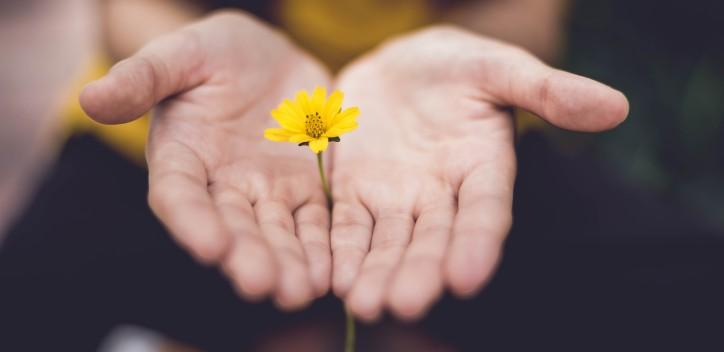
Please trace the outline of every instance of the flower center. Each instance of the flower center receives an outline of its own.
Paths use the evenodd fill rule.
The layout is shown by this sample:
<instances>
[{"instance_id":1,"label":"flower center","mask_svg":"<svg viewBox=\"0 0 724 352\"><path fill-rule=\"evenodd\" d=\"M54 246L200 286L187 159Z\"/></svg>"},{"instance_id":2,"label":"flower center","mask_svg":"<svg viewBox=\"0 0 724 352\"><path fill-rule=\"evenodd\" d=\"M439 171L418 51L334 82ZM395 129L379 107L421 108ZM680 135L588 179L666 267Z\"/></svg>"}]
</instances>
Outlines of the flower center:
<instances>
[{"instance_id":1,"label":"flower center","mask_svg":"<svg viewBox=\"0 0 724 352\"><path fill-rule=\"evenodd\" d=\"M319 138L325 131L325 127L322 118L318 112L313 112L315 113L306 115L305 127L307 135L314 138Z\"/></svg>"}]
</instances>

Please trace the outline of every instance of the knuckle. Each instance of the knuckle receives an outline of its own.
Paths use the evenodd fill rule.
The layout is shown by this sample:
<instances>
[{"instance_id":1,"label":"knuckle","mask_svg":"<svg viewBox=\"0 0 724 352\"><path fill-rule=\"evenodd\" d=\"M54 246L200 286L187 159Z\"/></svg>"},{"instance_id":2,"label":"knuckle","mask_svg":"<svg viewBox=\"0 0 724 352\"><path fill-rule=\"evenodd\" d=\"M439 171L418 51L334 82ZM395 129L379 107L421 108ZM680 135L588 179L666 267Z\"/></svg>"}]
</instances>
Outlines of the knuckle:
<instances>
[{"instance_id":1,"label":"knuckle","mask_svg":"<svg viewBox=\"0 0 724 352\"><path fill-rule=\"evenodd\" d=\"M452 224L435 224L429 224L418 226L416 226L414 236L417 237L430 237L445 236L449 234L452 230Z\"/></svg>"},{"instance_id":2,"label":"knuckle","mask_svg":"<svg viewBox=\"0 0 724 352\"><path fill-rule=\"evenodd\" d=\"M540 103L542 108L542 113L546 116L557 116L555 115L550 115L557 113L554 111L552 111L556 105L554 101L554 97L553 95L555 92L553 88L554 79L553 78L554 73L551 73L541 80L537 88L536 93L537 99Z\"/></svg>"},{"instance_id":3,"label":"knuckle","mask_svg":"<svg viewBox=\"0 0 724 352\"><path fill-rule=\"evenodd\" d=\"M347 241L332 241L332 252L339 254L343 253L345 258L348 259L354 257L361 258L365 256L368 252L367 246L361 246L360 244ZM337 258L341 258L338 255Z\"/></svg>"},{"instance_id":4,"label":"knuckle","mask_svg":"<svg viewBox=\"0 0 724 352\"><path fill-rule=\"evenodd\" d=\"M377 236L383 238L376 238L374 241L374 248L378 250L382 250L386 251L393 250L403 250L407 247L408 243L408 239L400 236Z\"/></svg>"},{"instance_id":5,"label":"knuckle","mask_svg":"<svg viewBox=\"0 0 724 352\"><path fill-rule=\"evenodd\" d=\"M427 251L416 253L407 257L406 262L409 268L418 268L424 266L428 266L431 264L442 267L441 266L445 258L444 251L427 250Z\"/></svg>"},{"instance_id":6,"label":"knuckle","mask_svg":"<svg viewBox=\"0 0 724 352\"><path fill-rule=\"evenodd\" d=\"M328 215L324 212L318 209L314 209L314 207L308 206L303 211L299 211L295 214L297 225L307 225L320 226L327 222Z\"/></svg>"},{"instance_id":7,"label":"knuckle","mask_svg":"<svg viewBox=\"0 0 724 352\"><path fill-rule=\"evenodd\" d=\"M373 262L369 262L364 265L362 269L363 273L362 279L368 278L367 280L373 279L377 276L388 277L386 276L390 275L395 267L394 262L390 261L377 261Z\"/></svg>"},{"instance_id":8,"label":"knuckle","mask_svg":"<svg viewBox=\"0 0 724 352\"><path fill-rule=\"evenodd\" d=\"M368 232L371 230L372 222L368 214L351 210L345 207L336 206L333 212L332 221L332 233L338 234Z\"/></svg>"},{"instance_id":9,"label":"knuckle","mask_svg":"<svg viewBox=\"0 0 724 352\"><path fill-rule=\"evenodd\" d=\"M351 220L337 220L332 224L332 228L331 232L333 237L336 235L338 236L340 235L356 233L365 232L369 231L369 225L365 223L357 221Z\"/></svg>"},{"instance_id":10,"label":"knuckle","mask_svg":"<svg viewBox=\"0 0 724 352\"><path fill-rule=\"evenodd\" d=\"M310 249L317 250L323 253L327 252L327 254L330 250L330 247L328 242L321 240L308 239L300 241L305 248Z\"/></svg>"},{"instance_id":11,"label":"knuckle","mask_svg":"<svg viewBox=\"0 0 724 352\"><path fill-rule=\"evenodd\" d=\"M260 221L261 226L262 225L280 229L286 232L293 232L294 228L290 221L280 214L275 214L273 215L269 215Z\"/></svg>"},{"instance_id":12,"label":"knuckle","mask_svg":"<svg viewBox=\"0 0 724 352\"><path fill-rule=\"evenodd\" d=\"M130 77L130 84L137 89L132 90L131 105L148 105L147 102L154 103L159 100L159 90L165 83L168 78L168 71L166 66L154 53L148 52L131 59L134 67L133 73ZM149 108L152 106L144 106L144 108ZM148 100L148 97L152 97L152 100Z\"/></svg>"},{"instance_id":13,"label":"knuckle","mask_svg":"<svg viewBox=\"0 0 724 352\"><path fill-rule=\"evenodd\" d=\"M303 252L294 246L290 245L280 245L275 247L275 251L288 261L287 264L287 271L291 270L295 270L295 268L299 268L299 265L307 265L307 259ZM289 264L294 263L294 266ZM281 262L285 262L284 260ZM299 274L299 272L296 273Z\"/></svg>"}]
</instances>

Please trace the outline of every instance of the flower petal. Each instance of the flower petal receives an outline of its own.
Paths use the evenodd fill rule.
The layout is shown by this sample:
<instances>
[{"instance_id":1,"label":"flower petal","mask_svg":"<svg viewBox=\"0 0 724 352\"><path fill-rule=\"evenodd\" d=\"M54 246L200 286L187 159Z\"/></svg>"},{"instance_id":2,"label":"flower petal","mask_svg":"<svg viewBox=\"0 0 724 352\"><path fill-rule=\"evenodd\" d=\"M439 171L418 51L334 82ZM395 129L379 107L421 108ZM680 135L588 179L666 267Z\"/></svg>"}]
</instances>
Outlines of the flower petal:
<instances>
[{"instance_id":1,"label":"flower petal","mask_svg":"<svg viewBox=\"0 0 724 352\"><path fill-rule=\"evenodd\" d=\"M284 111L280 108L273 110L271 112L272 117L279 123L281 127L290 131L301 133L305 132L305 125L303 120L301 120L294 115L291 115Z\"/></svg>"},{"instance_id":2,"label":"flower petal","mask_svg":"<svg viewBox=\"0 0 724 352\"><path fill-rule=\"evenodd\" d=\"M296 100L297 104L301 107L302 111L305 116L311 113L312 112L311 108L311 104L309 98L309 96L306 90L300 90L297 94L296 96Z\"/></svg>"},{"instance_id":3,"label":"flower petal","mask_svg":"<svg viewBox=\"0 0 724 352\"><path fill-rule=\"evenodd\" d=\"M358 128L358 125L356 121L348 121L350 122L339 123L334 126L327 131L324 135L328 137L338 137L343 134L350 132Z\"/></svg>"},{"instance_id":4,"label":"flower petal","mask_svg":"<svg viewBox=\"0 0 724 352\"><path fill-rule=\"evenodd\" d=\"M323 116L324 120L328 127L330 127L333 120L340 111L341 106L343 101L344 95L341 91L335 90L330 96L325 105L324 110Z\"/></svg>"},{"instance_id":5,"label":"flower petal","mask_svg":"<svg viewBox=\"0 0 724 352\"><path fill-rule=\"evenodd\" d=\"M356 117L359 115L360 111L358 107L352 107L344 110L335 116L333 120L330 122L329 127L332 128L337 124L347 120L350 120L355 121Z\"/></svg>"},{"instance_id":6,"label":"flower petal","mask_svg":"<svg viewBox=\"0 0 724 352\"><path fill-rule=\"evenodd\" d=\"M326 98L326 88L318 86L314 90L312 98L311 105L312 112L318 112L322 115Z\"/></svg>"},{"instance_id":7,"label":"flower petal","mask_svg":"<svg viewBox=\"0 0 724 352\"><path fill-rule=\"evenodd\" d=\"M316 154L326 150L328 146L328 138L326 137L320 137L320 138L312 140L309 142L309 146L312 151Z\"/></svg>"},{"instance_id":8,"label":"flower petal","mask_svg":"<svg viewBox=\"0 0 724 352\"><path fill-rule=\"evenodd\" d=\"M289 142L298 143L308 142L313 140L314 138L305 134L294 134L296 135L292 135L289 139Z\"/></svg>"},{"instance_id":9,"label":"flower petal","mask_svg":"<svg viewBox=\"0 0 724 352\"><path fill-rule=\"evenodd\" d=\"M269 128L264 131L264 136L269 140L277 142L285 142L289 141L289 140L292 135L289 131L281 128Z\"/></svg>"},{"instance_id":10,"label":"flower petal","mask_svg":"<svg viewBox=\"0 0 724 352\"><path fill-rule=\"evenodd\" d=\"M295 117L302 121L306 118L304 111L298 103L290 100L286 99L279 105L278 109L287 114Z\"/></svg>"}]
</instances>

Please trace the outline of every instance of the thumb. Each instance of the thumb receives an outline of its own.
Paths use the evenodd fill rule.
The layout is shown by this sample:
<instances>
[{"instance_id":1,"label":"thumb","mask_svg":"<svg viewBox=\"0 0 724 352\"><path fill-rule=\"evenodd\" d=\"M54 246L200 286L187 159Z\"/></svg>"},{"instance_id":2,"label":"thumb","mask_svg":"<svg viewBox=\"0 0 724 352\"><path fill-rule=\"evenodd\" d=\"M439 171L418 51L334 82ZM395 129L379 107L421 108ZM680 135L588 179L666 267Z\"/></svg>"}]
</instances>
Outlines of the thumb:
<instances>
[{"instance_id":1,"label":"thumb","mask_svg":"<svg viewBox=\"0 0 724 352\"><path fill-rule=\"evenodd\" d=\"M190 30L177 32L163 36L151 42L134 55L116 64L104 77L87 85L80 94L80 104L84 111L97 122L108 124L118 124L132 121L147 112L163 99L194 87L205 79L202 71L204 54L198 38Z\"/></svg>"},{"instance_id":2,"label":"thumb","mask_svg":"<svg viewBox=\"0 0 724 352\"><path fill-rule=\"evenodd\" d=\"M483 83L482 88L500 104L519 107L535 113L554 125L566 129L587 132L595 132L611 129L625 120L629 110L628 101L622 93L606 85L584 77L549 67L530 54L521 50L515 50L504 60L497 60L489 67L491 73Z\"/></svg>"}]
</instances>

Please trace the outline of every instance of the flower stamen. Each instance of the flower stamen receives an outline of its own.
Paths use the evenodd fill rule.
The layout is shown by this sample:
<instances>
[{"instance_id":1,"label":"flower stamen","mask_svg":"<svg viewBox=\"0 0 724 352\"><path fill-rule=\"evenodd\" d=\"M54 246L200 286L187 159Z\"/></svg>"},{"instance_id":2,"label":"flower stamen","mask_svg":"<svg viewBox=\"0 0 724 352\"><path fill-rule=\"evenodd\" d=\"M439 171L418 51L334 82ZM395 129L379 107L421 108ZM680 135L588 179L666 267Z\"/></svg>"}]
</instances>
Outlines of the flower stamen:
<instances>
[{"instance_id":1,"label":"flower stamen","mask_svg":"<svg viewBox=\"0 0 724 352\"><path fill-rule=\"evenodd\" d=\"M357 129L356 119L359 114L359 108L353 107L345 109L341 108L343 93L335 90L326 100L326 89L322 87L316 87L312 95L311 102L307 92L303 90L298 92L296 101L285 100L275 109L271 111L271 115L280 124L279 128L269 128L264 131L264 136L271 141L282 142L291 142L303 146L308 146L316 155L327 149L330 142L339 142L341 135Z\"/></svg>"},{"instance_id":2,"label":"flower stamen","mask_svg":"<svg viewBox=\"0 0 724 352\"><path fill-rule=\"evenodd\" d=\"M319 138L325 131L325 125L319 112L315 112L312 114L306 114L305 127L307 135L315 138Z\"/></svg>"}]
</instances>

